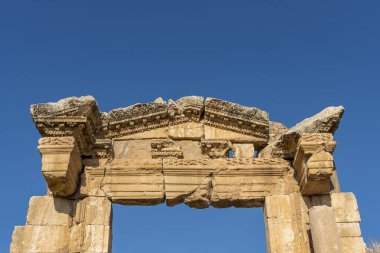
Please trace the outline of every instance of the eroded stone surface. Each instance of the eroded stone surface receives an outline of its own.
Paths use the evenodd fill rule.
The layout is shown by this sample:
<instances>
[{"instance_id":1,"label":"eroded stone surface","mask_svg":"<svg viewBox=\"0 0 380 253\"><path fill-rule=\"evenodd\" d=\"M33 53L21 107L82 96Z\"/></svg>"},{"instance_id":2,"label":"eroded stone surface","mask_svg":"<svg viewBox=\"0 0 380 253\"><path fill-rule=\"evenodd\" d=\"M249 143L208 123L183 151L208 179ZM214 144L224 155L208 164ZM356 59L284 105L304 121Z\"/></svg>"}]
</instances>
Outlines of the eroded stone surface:
<instances>
[{"instance_id":1,"label":"eroded stone surface","mask_svg":"<svg viewBox=\"0 0 380 253\"><path fill-rule=\"evenodd\" d=\"M296 146L299 138L300 134L305 133L329 133L334 134L339 125L340 120L344 113L344 109L341 105L337 107L329 107L323 110L317 114L313 116L302 121L291 128L284 133L280 135L275 139L266 147L260 152L260 157L271 157L273 156L282 157L286 159L290 159L294 158Z\"/></svg>"},{"instance_id":2,"label":"eroded stone surface","mask_svg":"<svg viewBox=\"0 0 380 253\"><path fill-rule=\"evenodd\" d=\"M191 208L264 207L268 253L302 253L319 252L319 245L329 249L341 244L341 253L364 253L364 243L360 229L360 217L355 197L350 193L340 193L333 153L336 144L332 137L344 112L343 107L330 107L289 129L280 123L270 121L266 112L254 107L249 107L218 99L195 96L182 97L176 100L157 98L154 102L141 103L101 113L94 98L88 96L64 99L54 103L40 104L31 106L32 117L41 135L39 150L42 155L42 172L48 184L48 196L31 198L25 226L15 227L10 252L15 253L41 253L64 252L111 253L112 227L112 203L127 205L154 205L163 203L172 206L183 203ZM331 211L328 216L313 211L327 209ZM330 232L334 229L334 237L322 232L324 227ZM258 151L259 158L254 157Z\"/></svg>"}]
</instances>

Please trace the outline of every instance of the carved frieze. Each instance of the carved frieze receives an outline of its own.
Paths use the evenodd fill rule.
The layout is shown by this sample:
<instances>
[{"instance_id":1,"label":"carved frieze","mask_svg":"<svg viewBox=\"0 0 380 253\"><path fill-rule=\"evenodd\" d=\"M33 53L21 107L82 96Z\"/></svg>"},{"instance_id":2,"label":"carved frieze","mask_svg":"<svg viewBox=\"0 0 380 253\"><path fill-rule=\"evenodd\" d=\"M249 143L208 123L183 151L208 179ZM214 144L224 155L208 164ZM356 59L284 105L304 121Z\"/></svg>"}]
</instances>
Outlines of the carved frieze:
<instances>
[{"instance_id":1,"label":"carved frieze","mask_svg":"<svg viewBox=\"0 0 380 253\"><path fill-rule=\"evenodd\" d=\"M110 159L113 157L113 153L112 140L108 139L97 139L96 138L94 147L93 149L95 157L102 159Z\"/></svg>"},{"instance_id":2,"label":"carved frieze","mask_svg":"<svg viewBox=\"0 0 380 253\"><path fill-rule=\"evenodd\" d=\"M180 159L183 158L183 153L180 147L173 147L174 141L168 139L166 140L160 140L154 141L151 143L152 153L152 158L167 158L171 157Z\"/></svg>"},{"instance_id":3,"label":"carved frieze","mask_svg":"<svg viewBox=\"0 0 380 253\"><path fill-rule=\"evenodd\" d=\"M201 145L202 153L208 155L211 159L218 158L224 158L228 157L228 153L232 146L231 142L227 140L218 140L214 139L210 140L202 139L201 141Z\"/></svg>"}]
</instances>

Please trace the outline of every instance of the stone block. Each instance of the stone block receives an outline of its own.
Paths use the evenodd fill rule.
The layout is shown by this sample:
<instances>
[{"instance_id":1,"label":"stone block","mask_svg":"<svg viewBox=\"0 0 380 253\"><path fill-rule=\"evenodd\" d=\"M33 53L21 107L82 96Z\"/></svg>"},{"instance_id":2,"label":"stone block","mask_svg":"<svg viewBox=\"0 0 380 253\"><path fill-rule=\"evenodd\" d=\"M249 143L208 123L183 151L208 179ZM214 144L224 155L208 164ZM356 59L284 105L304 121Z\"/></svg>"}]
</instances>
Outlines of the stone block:
<instances>
[{"instance_id":1,"label":"stone block","mask_svg":"<svg viewBox=\"0 0 380 253\"><path fill-rule=\"evenodd\" d=\"M342 237L340 240L340 242L342 246L342 252L345 253L366 253L365 245L364 241L362 237Z\"/></svg>"},{"instance_id":2,"label":"stone block","mask_svg":"<svg viewBox=\"0 0 380 253\"><path fill-rule=\"evenodd\" d=\"M331 196L331 204L333 208L335 213L336 221L340 223L347 222L360 222L361 220L360 216L356 199L353 193L346 192L344 193L332 193Z\"/></svg>"},{"instance_id":3,"label":"stone block","mask_svg":"<svg viewBox=\"0 0 380 253\"><path fill-rule=\"evenodd\" d=\"M111 225L112 221L112 205L109 199L105 197L88 197L84 199L76 201L75 206L75 212L74 221L77 223L83 223L86 225Z\"/></svg>"},{"instance_id":4,"label":"stone block","mask_svg":"<svg viewBox=\"0 0 380 253\"><path fill-rule=\"evenodd\" d=\"M337 223L337 226L340 237L359 237L363 236L361 234L360 223L356 222L352 222L354 223Z\"/></svg>"},{"instance_id":5,"label":"stone block","mask_svg":"<svg viewBox=\"0 0 380 253\"><path fill-rule=\"evenodd\" d=\"M114 142L114 151L115 159L151 159L152 157L151 140L120 140Z\"/></svg>"},{"instance_id":6,"label":"stone block","mask_svg":"<svg viewBox=\"0 0 380 253\"><path fill-rule=\"evenodd\" d=\"M199 140L203 138L204 138L204 128L203 123L199 122L189 122L185 123L176 125L170 125L168 129L168 134L169 138L171 138L175 140Z\"/></svg>"},{"instance_id":7,"label":"stone block","mask_svg":"<svg viewBox=\"0 0 380 253\"><path fill-rule=\"evenodd\" d=\"M254 146L253 144L247 143L242 144L240 143L234 143L232 146L233 154L234 158L250 158L254 157L254 150L255 152Z\"/></svg>"},{"instance_id":8,"label":"stone block","mask_svg":"<svg viewBox=\"0 0 380 253\"><path fill-rule=\"evenodd\" d=\"M101 188L109 199L114 203L129 205L152 205L159 204L164 202L164 180L161 159L114 159L106 170L106 174L102 183Z\"/></svg>"},{"instance_id":9,"label":"stone block","mask_svg":"<svg viewBox=\"0 0 380 253\"><path fill-rule=\"evenodd\" d=\"M246 143L255 143L259 145L262 145L266 143L266 138L262 138L244 134L236 132L232 132L227 130L222 129L211 126L205 125L204 127L205 135L205 139L222 139L229 140L233 142Z\"/></svg>"},{"instance_id":10,"label":"stone block","mask_svg":"<svg viewBox=\"0 0 380 253\"><path fill-rule=\"evenodd\" d=\"M83 223L73 226L70 232L70 243L69 247L71 252L81 252L104 253L111 253L111 249L112 235L111 226L107 225L106 226L102 225L86 225Z\"/></svg>"},{"instance_id":11,"label":"stone block","mask_svg":"<svg viewBox=\"0 0 380 253\"><path fill-rule=\"evenodd\" d=\"M12 253L60 253L69 252L68 248L69 244L69 233L70 229L69 226L40 226L30 225L22 227L16 227L16 228L13 234L13 239L10 251Z\"/></svg>"},{"instance_id":12,"label":"stone block","mask_svg":"<svg viewBox=\"0 0 380 253\"><path fill-rule=\"evenodd\" d=\"M291 194L287 195L273 195L265 198L264 213L267 242L267 253L310 253L310 247L306 225L304 221L303 214L307 210L303 210L302 198L300 194Z\"/></svg>"},{"instance_id":13,"label":"stone block","mask_svg":"<svg viewBox=\"0 0 380 253\"><path fill-rule=\"evenodd\" d=\"M51 226L53 225L70 226L72 222L73 208L73 201L71 200L50 196L35 196L30 199L29 203L29 207L27 217L27 225L32 225Z\"/></svg>"}]
</instances>

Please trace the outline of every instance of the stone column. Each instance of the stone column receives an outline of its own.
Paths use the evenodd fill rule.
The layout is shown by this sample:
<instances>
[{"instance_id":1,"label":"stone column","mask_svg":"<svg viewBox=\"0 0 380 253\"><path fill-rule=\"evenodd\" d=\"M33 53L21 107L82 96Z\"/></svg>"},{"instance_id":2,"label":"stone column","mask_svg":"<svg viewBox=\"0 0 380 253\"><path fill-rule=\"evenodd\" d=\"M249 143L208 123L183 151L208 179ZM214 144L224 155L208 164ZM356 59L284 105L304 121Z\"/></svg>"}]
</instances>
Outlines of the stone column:
<instances>
[{"instance_id":1,"label":"stone column","mask_svg":"<svg viewBox=\"0 0 380 253\"><path fill-rule=\"evenodd\" d=\"M337 225L336 225L334 213L333 208L326 206L314 206L309 210L309 214L311 230L314 252L315 253L342 253L340 242Z\"/></svg>"},{"instance_id":2,"label":"stone column","mask_svg":"<svg viewBox=\"0 0 380 253\"><path fill-rule=\"evenodd\" d=\"M299 193L295 193L287 195L277 195L266 197L264 211L267 242L267 253L310 253L310 246L307 231L307 208L303 207L304 203L302 197Z\"/></svg>"}]
</instances>

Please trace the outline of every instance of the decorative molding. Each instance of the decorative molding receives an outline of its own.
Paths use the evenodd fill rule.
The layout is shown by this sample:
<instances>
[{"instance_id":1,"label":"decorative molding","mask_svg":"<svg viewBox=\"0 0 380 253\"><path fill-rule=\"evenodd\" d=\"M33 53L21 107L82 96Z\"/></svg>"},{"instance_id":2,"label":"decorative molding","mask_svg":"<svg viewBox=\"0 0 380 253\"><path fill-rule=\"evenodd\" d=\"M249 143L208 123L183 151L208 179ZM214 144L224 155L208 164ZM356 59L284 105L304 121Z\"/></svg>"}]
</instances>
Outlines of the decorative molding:
<instances>
[{"instance_id":1,"label":"decorative molding","mask_svg":"<svg viewBox=\"0 0 380 253\"><path fill-rule=\"evenodd\" d=\"M213 159L216 158L227 158L228 156L228 152L232 147L232 145L230 141L226 140L221 140L213 139L209 140L203 139L201 141L201 145L202 153L209 156L209 157Z\"/></svg>"}]
</instances>

